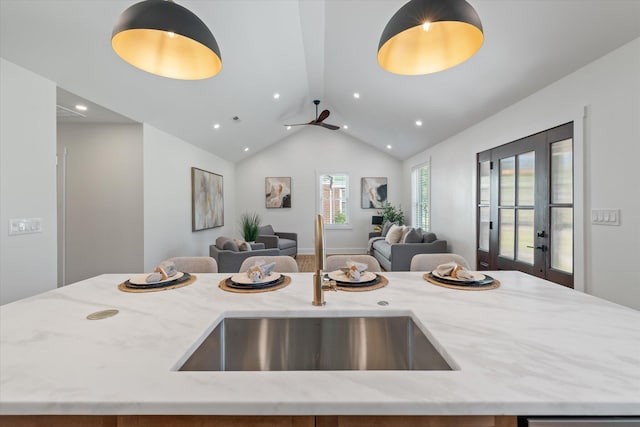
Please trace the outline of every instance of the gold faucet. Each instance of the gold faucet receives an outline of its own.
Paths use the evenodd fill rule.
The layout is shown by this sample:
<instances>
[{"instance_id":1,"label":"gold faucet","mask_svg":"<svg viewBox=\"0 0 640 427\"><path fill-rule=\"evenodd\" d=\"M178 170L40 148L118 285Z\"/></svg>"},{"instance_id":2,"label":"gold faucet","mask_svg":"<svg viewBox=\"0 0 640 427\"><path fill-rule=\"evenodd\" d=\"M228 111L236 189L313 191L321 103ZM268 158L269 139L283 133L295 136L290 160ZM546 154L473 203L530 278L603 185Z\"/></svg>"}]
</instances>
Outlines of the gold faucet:
<instances>
[{"instance_id":1,"label":"gold faucet","mask_svg":"<svg viewBox=\"0 0 640 427\"><path fill-rule=\"evenodd\" d=\"M327 283L323 283L323 272L325 261L325 239L323 219L322 215L317 214L315 225L315 258L316 270L313 276L313 306L322 306L325 304L324 297L324 291L330 290L332 291L336 291L336 281L328 281Z\"/></svg>"}]
</instances>

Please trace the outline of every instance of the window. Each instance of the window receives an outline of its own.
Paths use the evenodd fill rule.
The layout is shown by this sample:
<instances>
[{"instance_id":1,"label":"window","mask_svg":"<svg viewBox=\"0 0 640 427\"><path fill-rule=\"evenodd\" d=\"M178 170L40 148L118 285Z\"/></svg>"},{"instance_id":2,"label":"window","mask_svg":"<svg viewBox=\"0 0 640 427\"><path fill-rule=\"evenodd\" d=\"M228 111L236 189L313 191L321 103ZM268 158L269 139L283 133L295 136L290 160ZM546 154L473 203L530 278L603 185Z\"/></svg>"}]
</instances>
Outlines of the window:
<instances>
[{"instance_id":1,"label":"window","mask_svg":"<svg viewBox=\"0 0 640 427\"><path fill-rule=\"evenodd\" d=\"M333 173L331 174L323 174L319 175L319 192L320 196L319 201L319 213L323 216L325 225L332 225L337 227L348 226L350 221L349 208L349 179L348 174Z\"/></svg>"},{"instance_id":2,"label":"window","mask_svg":"<svg viewBox=\"0 0 640 427\"><path fill-rule=\"evenodd\" d=\"M415 167L412 171L412 221L414 227L420 227L426 230L430 230L430 165L428 163Z\"/></svg>"}]
</instances>

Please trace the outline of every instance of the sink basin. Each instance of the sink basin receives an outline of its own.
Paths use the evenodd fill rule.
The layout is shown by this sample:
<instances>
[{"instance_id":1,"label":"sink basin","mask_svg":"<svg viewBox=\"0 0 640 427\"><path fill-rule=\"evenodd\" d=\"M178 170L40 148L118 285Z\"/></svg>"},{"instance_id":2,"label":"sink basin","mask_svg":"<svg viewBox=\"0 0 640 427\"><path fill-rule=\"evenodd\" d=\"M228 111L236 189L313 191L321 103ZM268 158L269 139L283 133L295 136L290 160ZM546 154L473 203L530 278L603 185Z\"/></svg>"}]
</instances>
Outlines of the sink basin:
<instances>
[{"instance_id":1,"label":"sink basin","mask_svg":"<svg viewBox=\"0 0 640 427\"><path fill-rule=\"evenodd\" d=\"M296 317L224 318L203 341L178 370L183 371L289 371L312 370L453 370L433 346L422 331L409 316L380 317Z\"/></svg>"}]
</instances>

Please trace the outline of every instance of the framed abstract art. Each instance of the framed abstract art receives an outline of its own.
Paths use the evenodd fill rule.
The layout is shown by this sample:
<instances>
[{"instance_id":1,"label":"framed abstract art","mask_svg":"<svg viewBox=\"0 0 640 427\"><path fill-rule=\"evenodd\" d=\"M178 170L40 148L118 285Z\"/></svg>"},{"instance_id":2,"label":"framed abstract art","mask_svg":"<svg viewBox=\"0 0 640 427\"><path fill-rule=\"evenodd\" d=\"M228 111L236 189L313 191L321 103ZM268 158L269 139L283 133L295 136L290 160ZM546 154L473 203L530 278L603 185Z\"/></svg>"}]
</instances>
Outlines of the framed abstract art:
<instances>
[{"instance_id":1,"label":"framed abstract art","mask_svg":"<svg viewBox=\"0 0 640 427\"><path fill-rule=\"evenodd\" d=\"M265 202L266 208L291 208L291 177L265 177Z\"/></svg>"},{"instance_id":2,"label":"framed abstract art","mask_svg":"<svg viewBox=\"0 0 640 427\"><path fill-rule=\"evenodd\" d=\"M224 225L224 205L223 182L223 176L193 167L192 166L191 171L192 197L192 231L199 231L216 227L220 227Z\"/></svg>"},{"instance_id":3,"label":"framed abstract art","mask_svg":"<svg viewBox=\"0 0 640 427\"><path fill-rule=\"evenodd\" d=\"M385 203L387 200L387 177L361 177L361 207L364 209L378 209L383 208Z\"/></svg>"}]
</instances>

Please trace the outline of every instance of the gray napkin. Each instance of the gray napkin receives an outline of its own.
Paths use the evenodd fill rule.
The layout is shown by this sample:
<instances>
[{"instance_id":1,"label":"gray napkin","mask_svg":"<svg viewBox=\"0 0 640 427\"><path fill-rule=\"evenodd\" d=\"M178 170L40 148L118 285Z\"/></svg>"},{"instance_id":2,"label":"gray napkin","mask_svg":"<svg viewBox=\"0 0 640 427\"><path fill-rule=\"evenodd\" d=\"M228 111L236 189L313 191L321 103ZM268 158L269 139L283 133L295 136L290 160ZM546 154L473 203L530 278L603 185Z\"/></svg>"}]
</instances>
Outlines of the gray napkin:
<instances>
[{"instance_id":1,"label":"gray napkin","mask_svg":"<svg viewBox=\"0 0 640 427\"><path fill-rule=\"evenodd\" d=\"M270 275L274 269L276 263L274 262L268 264L264 264L264 261L258 261L246 272L253 282L259 282L263 281L266 277Z\"/></svg>"}]
</instances>

